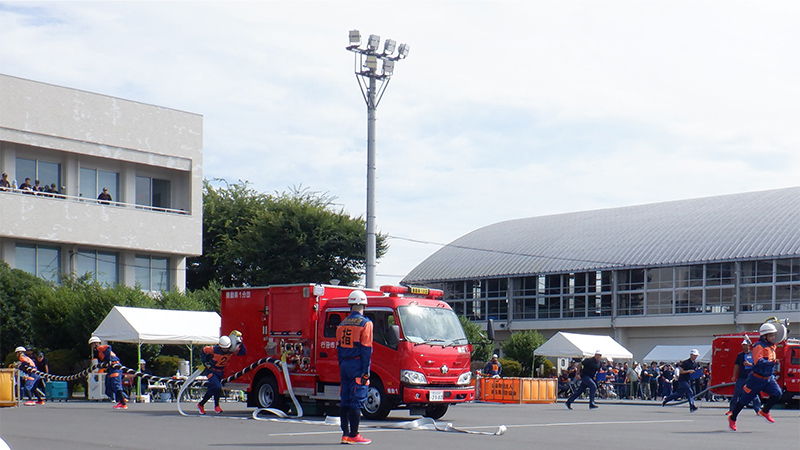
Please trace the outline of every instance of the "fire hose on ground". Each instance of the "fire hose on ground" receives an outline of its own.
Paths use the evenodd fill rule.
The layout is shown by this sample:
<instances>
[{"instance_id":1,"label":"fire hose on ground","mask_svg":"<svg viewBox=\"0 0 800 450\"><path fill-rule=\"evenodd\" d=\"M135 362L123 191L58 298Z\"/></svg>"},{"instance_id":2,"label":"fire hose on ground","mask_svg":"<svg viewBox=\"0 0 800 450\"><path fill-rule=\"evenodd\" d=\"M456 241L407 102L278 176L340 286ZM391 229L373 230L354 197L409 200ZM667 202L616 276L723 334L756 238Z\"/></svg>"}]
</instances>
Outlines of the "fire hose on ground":
<instances>
[{"instance_id":1,"label":"fire hose on ground","mask_svg":"<svg viewBox=\"0 0 800 450\"><path fill-rule=\"evenodd\" d=\"M285 421L289 420L293 422L335 426L339 425L338 417L329 417L322 421L299 420L303 415L303 409L295 395L291 383L288 366L285 362L286 354L280 360L270 357L262 358L239 371L225 378L220 382L224 384L240 377L265 363L272 363L281 369L297 414L293 416L287 415L284 411L274 408L257 408L252 415L253 419L261 421ZM54 375L29 368L24 372L38 375L47 380L58 381L72 381L85 378L97 368L116 368L127 374L131 374L145 380L159 382L169 386L180 387L177 400L178 412L184 416L190 416L182 410L181 401L185 392L191 385L196 383L196 378L202 373L203 369L198 369L185 380L174 379L170 377L161 377L141 372L124 366L120 364L104 363L94 364L80 372L69 376ZM455 428L452 423L439 424L432 418L423 417L415 420L403 422L378 425L362 425L363 428L416 430L465 433L469 434L498 436L504 434L508 427L501 425L493 432L484 432ZM258 416L263 412L274 414L277 418L264 419ZM197 384L207 385L207 380Z\"/></svg>"}]
</instances>

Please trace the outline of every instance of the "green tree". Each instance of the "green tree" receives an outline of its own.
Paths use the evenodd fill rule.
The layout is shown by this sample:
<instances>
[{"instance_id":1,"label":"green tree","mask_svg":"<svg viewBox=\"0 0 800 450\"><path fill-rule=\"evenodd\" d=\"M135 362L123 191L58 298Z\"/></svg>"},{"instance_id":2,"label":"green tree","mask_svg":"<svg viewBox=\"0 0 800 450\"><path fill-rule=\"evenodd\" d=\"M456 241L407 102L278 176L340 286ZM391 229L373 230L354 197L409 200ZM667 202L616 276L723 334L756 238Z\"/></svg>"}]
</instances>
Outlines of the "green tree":
<instances>
[{"instance_id":1,"label":"green tree","mask_svg":"<svg viewBox=\"0 0 800 450\"><path fill-rule=\"evenodd\" d=\"M347 285L357 282L365 268L366 227L362 218L352 218L341 211L332 210L334 197L304 189L299 189L274 195L261 194L249 188L246 183L229 184L224 188L214 188L207 180L204 184L204 221L203 256L188 260L187 286L191 289L205 288L213 281L222 286L253 286L286 283L309 282L326 283L336 278ZM385 235L378 235L378 258L385 254L387 247Z\"/></svg>"},{"instance_id":2,"label":"green tree","mask_svg":"<svg viewBox=\"0 0 800 450\"><path fill-rule=\"evenodd\" d=\"M33 317L37 303L33 294L36 290L49 288L50 284L43 280L18 269L11 269L6 262L0 261L0 355L6 355L14 350L18 346L35 347L40 345L37 341L33 325Z\"/></svg>"},{"instance_id":3,"label":"green tree","mask_svg":"<svg viewBox=\"0 0 800 450\"><path fill-rule=\"evenodd\" d=\"M488 340L477 323L471 321L464 316L458 316L467 337L468 341L472 344L473 348L471 356L471 361L487 361L491 359L493 344L492 342Z\"/></svg>"},{"instance_id":4,"label":"green tree","mask_svg":"<svg viewBox=\"0 0 800 450\"><path fill-rule=\"evenodd\" d=\"M544 364L545 357L537 357L534 359L533 351L546 341L539 332L534 330L527 330L525 331L516 332L511 335L510 339L502 343L503 352L505 357L518 361L522 367L522 372L523 376L532 376L534 365Z\"/></svg>"}]
</instances>

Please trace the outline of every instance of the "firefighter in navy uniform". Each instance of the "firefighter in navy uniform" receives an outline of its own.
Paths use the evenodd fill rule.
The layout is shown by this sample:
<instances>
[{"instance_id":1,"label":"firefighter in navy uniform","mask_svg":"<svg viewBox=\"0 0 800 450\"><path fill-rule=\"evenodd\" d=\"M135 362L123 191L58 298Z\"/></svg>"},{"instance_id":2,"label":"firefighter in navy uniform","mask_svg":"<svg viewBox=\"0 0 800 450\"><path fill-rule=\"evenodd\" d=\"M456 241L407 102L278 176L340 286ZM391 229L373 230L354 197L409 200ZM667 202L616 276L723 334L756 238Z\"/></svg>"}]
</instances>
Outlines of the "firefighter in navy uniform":
<instances>
[{"instance_id":1,"label":"firefighter in navy uniform","mask_svg":"<svg viewBox=\"0 0 800 450\"><path fill-rule=\"evenodd\" d=\"M220 398L222 390L222 381L224 377L224 370L233 355L242 356L246 354L246 348L241 340L241 332L234 330L230 336L221 336L217 345L204 347L201 358L205 368L203 375L207 377L208 383L207 392L197 405L199 411L202 416L206 414L204 406L209 399L213 396L215 405L215 412L218 414L223 412L220 406Z\"/></svg>"},{"instance_id":2,"label":"firefighter in navy uniform","mask_svg":"<svg viewBox=\"0 0 800 450\"><path fill-rule=\"evenodd\" d=\"M763 323L759 330L760 338L752 347L753 367L749 374L741 394L728 417L729 421L729 428L733 431L737 430L736 421L739 413L747 405L762 391L768 394L769 398L763 403L758 415L765 419L768 423L775 423L769 411L781 399L782 391L773 374L777 359L775 349L777 329L773 323Z\"/></svg>"},{"instance_id":3,"label":"firefighter in navy uniform","mask_svg":"<svg viewBox=\"0 0 800 450\"><path fill-rule=\"evenodd\" d=\"M122 380L122 370L118 367L111 367L115 364L119 364L121 359L114 353L111 346L107 344L102 345L100 339L95 336L91 336L88 342L98 360L101 362L109 363L105 382L106 386L106 395L115 400L118 403L112 408L117 409L127 409L127 397L123 389Z\"/></svg>"},{"instance_id":4,"label":"firefighter in navy uniform","mask_svg":"<svg viewBox=\"0 0 800 450\"><path fill-rule=\"evenodd\" d=\"M663 399L662 403L662 407L666 405L669 401L675 400L684 396L688 399L690 413L698 410L694 400L694 390L691 388L694 381L692 373L701 369L696 361L700 352L696 349L692 349L690 353L690 358L682 361L678 364L679 372L678 382L679 386L677 390Z\"/></svg>"},{"instance_id":5,"label":"firefighter in navy uniform","mask_svg":"<svg viewBox=\"0 0 800 450\"><path fill-rule=\"evenodd\" d=\"M370 363L373 347L373 323L362 314L367 304L367 297L363 291L355 290L349 295L348 303L351 307L351 313L339 325L336 330L337 350L341 381L340 423L343 434L341 444L368 444L372 441L365 438L359 434L360 412L362 406L367 397L369 386Z\"/></svg>"}]
</instances>

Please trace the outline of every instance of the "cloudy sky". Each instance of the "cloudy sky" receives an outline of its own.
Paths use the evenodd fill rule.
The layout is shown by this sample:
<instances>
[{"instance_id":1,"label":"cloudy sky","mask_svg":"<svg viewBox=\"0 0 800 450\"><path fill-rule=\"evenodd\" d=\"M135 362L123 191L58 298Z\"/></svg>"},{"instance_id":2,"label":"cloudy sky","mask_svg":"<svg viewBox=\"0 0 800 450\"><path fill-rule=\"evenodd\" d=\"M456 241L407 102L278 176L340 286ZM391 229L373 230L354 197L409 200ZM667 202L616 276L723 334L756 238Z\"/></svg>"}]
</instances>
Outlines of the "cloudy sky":
<instances>
[{"instance_id":1,"label":"cloudy sky","mask_svg":"<svg viewBox=\"0 0 800 450\"><path fill-rule=\"evenodd\" d=\"M399 61L377 113L377 230L390 236L388 254L378 264L376 284L395 283L441 246L477 228L511 219L794 186L800 184L800 59L796 50L800 37L800 2L706 1L445 1L71 2L0 2L0 73L192 112L204 115L204 174L207 179L245 180L265 194L301 187L335 196L340 207L353 216L366 215L366 107L354 76L354 55L345 50L351 28L410 44L409 58Z\"/></svg>"}]
</instances>

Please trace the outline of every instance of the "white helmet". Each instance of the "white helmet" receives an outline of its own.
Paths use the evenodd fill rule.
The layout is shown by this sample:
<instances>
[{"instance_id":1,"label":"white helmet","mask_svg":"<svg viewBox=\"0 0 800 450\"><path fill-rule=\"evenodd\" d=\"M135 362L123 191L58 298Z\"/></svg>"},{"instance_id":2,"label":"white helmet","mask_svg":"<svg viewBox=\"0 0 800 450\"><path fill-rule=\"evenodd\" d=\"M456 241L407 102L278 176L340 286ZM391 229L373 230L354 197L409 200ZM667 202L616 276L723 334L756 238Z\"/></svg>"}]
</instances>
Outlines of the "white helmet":
<instances>
[{"instance_id":1,"label":"white helmet","mask_svg":"<svg viewBox=\"0 0 800 450\"><path fill-rule=\"evenodd\" d=\"M88 344L90 345L93 343L101 343L101 341L99 337L95 336L91 336L89 340L88 339Z\"/></svg>"},{"instance_id":2,"label":"white helmet","mask_svg":"<svg viewBox=\"0 0 800 450\"><path fill-rule=\"evenodd\" d=\"M231 340L229 336L221 336L219 340L219 346L224 349L227 349L231 347Z\"/></svg>"},{"instance_id":3,"label":"white helmet","mask_svg":"<svg viewBox=\"0 0 800 450\"><path fill-rule=\"evenodd\" d=\"M353 305L367 305L367 296L363 291L359 290L355 290L350 293L348 300L348 304Z\"/></svg>"},{"instance_id":4,"label":"white helmet","mask_svg":"<svg viewBox=\"0 0 800 450\"><path fill-rule=\"evenodd\" d=\"M776 326L771 323L765 323L760 326L759 331L760 335L764 335L772 333L777 333L777 329Z\"/></svg>"},{"instance_id":5,"label":"white helmet","mask_svg":"<svg viewBox=\"0 0 800 450\"><path fill-rule=\"evenodd\" d=\"M15 353L18 352L25 352L27 351L25 347L21 346L20 346L15 349Z\"/></svg>"}]
</instances>

